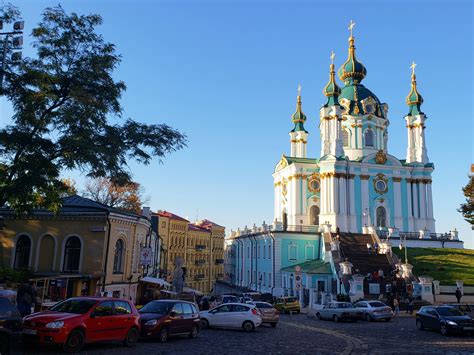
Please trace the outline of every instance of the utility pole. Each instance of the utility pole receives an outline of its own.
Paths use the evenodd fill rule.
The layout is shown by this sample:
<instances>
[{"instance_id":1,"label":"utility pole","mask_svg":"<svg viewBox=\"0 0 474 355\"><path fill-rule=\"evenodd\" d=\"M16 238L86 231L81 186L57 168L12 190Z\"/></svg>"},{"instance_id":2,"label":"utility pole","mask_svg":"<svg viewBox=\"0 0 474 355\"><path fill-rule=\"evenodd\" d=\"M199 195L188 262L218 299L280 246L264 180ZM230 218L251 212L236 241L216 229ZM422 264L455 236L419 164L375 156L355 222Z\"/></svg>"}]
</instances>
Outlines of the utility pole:
<instances>
[{"instance_id":1,"label":"utility pole","mask_svg":"<svg viewBox=\"0 0 474 355\"><path fill-rule=\"evenodd\" d=\"M0 74L0 95L4 94L3 93L3 82L9 59L8 55L9 49L14 51L11 56L10 59L13 64L20 61L22 57L22 53L21 51L23 43L23 37L24 21L15 21L13 24L13 31L2 32L4 23L0 19L0 38L3 38L3 45L1 61Z\"/></svg>"}]
</instances>

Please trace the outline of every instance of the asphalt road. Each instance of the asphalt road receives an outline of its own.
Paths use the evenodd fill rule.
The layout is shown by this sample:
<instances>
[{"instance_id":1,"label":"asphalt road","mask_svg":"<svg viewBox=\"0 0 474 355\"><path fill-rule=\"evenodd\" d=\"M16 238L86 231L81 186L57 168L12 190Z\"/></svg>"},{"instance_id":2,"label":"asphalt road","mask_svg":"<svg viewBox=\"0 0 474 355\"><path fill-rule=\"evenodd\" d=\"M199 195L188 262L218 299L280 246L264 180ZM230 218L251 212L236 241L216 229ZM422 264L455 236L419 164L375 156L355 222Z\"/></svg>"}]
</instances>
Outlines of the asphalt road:
<instances>
[{"instance_id":1,"label":"asphalt road","mask_svg":"<svg viewBox=\"0 0 474 355\"><path fill-rule=\"evenodd\" d=\"M474 354L474 336L453 336L445 337L438 333L430 331L420 331L416 329L413 317L403 316L390 322L380 322L336 323L329 321L322 321L302 315L295 315L291 318L286 315L282 315L276 328L264 325L251 333L235 330L206 329L201 331L197 339L179 338L171 339L165 344L153 341L139 342L135 348L125 348L118 344L94 344L86 346L82 354L176 354L232 354L255 353L290 354L302 353L307 354L465 354ZM40 349L23 349L19 343L13 354L51 354L59 352L58 348L36 351Z\"/></svg>"}]
</instances>

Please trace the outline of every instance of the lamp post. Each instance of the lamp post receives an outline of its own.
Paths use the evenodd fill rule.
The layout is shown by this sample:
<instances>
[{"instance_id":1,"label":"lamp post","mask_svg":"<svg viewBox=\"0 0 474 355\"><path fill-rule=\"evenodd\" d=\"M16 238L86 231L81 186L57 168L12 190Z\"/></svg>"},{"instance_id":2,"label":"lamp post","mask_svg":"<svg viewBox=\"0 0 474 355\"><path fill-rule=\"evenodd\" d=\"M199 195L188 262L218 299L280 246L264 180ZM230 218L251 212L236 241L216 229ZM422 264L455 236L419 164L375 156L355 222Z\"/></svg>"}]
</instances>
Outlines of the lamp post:
<instances>
[{"instance_id":1,"label":"lamp post","mask_svg":"<svg viewBox=\"0 0 474 355\"><path fill-rule=\"evenodd\" d=\"M24 21L15 21L13 24L13 30L9 31L3 32L3 22L4 21L0 20L0 39L2 39L3 43L0 72L0 96L3 91L3 81L5 74L8 60L9 62L8 53L10 50L14 50L10 58L11 62L15 63L20 61L22 57L22 53L21 51L23 43L23 37Z\"/></svg>"}]
</instances>

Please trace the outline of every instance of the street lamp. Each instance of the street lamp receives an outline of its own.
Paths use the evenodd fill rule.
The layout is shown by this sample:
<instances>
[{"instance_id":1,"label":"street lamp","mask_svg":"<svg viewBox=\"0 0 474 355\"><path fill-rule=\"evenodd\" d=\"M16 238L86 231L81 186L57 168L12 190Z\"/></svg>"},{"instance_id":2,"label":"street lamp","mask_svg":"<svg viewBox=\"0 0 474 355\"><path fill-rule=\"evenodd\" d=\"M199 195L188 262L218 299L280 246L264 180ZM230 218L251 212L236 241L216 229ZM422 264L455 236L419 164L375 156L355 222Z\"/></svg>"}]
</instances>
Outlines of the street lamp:
<instances>
[{"instance_id":1,"label":"street lamp","mask_svg":"<svg viewBox=\"0 0 474 355\"><path fill-rule=\"evenodd\" d=\"M22 54L21 50L23 45L23 39L24 21L15 21L13 24L13 31L2 32L4 23L0 19L0 38L3 42L3 48L1 60L0 73L0 96L3 90L3 81L5 73L8 60L8 53L11 49L13 51L10 58L11 62L15 63L19 62L22 58Z\"/></svg>"}]
</instances>

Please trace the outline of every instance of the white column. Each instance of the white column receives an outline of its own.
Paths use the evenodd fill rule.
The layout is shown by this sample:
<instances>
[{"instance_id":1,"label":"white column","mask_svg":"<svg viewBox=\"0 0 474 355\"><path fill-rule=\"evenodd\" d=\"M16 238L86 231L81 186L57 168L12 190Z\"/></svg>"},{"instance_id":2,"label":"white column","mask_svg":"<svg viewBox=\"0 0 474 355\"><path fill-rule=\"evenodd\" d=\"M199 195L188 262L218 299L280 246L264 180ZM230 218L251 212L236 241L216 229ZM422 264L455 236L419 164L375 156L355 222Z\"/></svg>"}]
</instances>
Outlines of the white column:
<instances>
[{"instance_id":1,"label":"white column","mask_svg":"<svg viewBox=\"0 0 474 355\"><path fill-rule=\"evenodd\" d=\"M394 177L393 179L394 193L394 207L395 211L394 212L394 226L400 230L403 228L402 212L401 201L401 196L400 183L401 179L399 178Z\"/></svg>"},{"instance_id":2,"label":"white column","mask_svg":"<svg viewBox=\"0 0 474 355\"><path fill-rule=\"evenodd\" d=\"M348 197L350 202L349 205L350 209L349 214L355 214L355 181L354 183L355 176L352 175L352 176L349 181L349 186Z\"/></svg>"},{"instance_id":3,"label":"white column","mask_svg":"<svg viewBox=\"0 0 474 355\"><path fill-rule=\"evenodd\" d=\"M320 176L320 185L321 183L320 190L320 214L325 214L326 212L326 206L325 208L326 198L325 194L326 192L326 179L322 173ZM322 221L319 222L322 223Z\"/></svg>"},{"instance_id":4,"label":"white column","mask_svg":"<svg viewBox=\"0 0 474 355\"><path fill-rule=\"evenodd\" d=\"M334 179L335 181L334 175L331 175L329 179L329 183L330 187L329 192L330 212L333 213L335 213L336 202L335 195L335 184Z\"/></svg>"},{"instance_id":5,"label":"white column","mask_svg":"<svg viewBox=\"0 0 474 355\"><path fill-rule=\"evenodd\" d=\"M347 188L346 179L342 176L338 178L339 183L339 187L340 203L339 210L340 214L344 215L347 214L347 199L346 201Z\"/></svg>"},{"instance_id":6,"label":"white column","mask_svg":"<svg viewBox=\"0 0 474 355\"><path fill-rule=\"evenodd\" d=\"M419 227L425 228L427 215L426 202L426 185L425 180L419 180L419 188L420 208L420 223L423 223L424 225Z\"/></svg>"},{"instance_id":7,"label":"white column","mask_svg":"<svg viewBox=\"0 0 474 355\"><path fill-rule=\"evenodd\" d=\"M306 198L307 184L307 179L304 175L304 173L303 172L301 177L302 181L302 186L301 197L303 200L302 209L301 213L303 214L307 214L307 202ZM322 182L321 179L320 182ZM322 184L320 187L321 188Z\"/></svg>"},{"instance_id":8,"label":"white column","mask_svg":"<svg viewBox=\"0 0 474 355\"><path fill-rule=\"evenodd\" d=\"M362 213L368 213L370 216L369 204L368 197L369 199L368 179L364 177L367 177L365 176L361 175L361 185L362 209ZM365 221L363 217L363 221L362 225L367 224L368 226L369 216L365 217Z\"/></svg>"},{"instance_id":9,"label":"white column","mask_svg":"<svg viewBox=\"0 0 474 355\"><path fill-rule=\"evenodd\" d=\"M412 186L411 179L407 177L406 181L407 181L406 187L407 195L407 203L408 223L408 228L410 232L415 230L414 227L413 223L413 219L414 215L412 207Z\"/></svg>"},{"instance_id":10,"label":"white column","mask_svg":"<svg viewBox=\"0 0 474 355\"><path fill-rule=\"evenodd\" d=\"M334 186L332 190L333 191L334 201L334 213L338 214L339 212L340 214L340 191L339 178L337 173L334 174L336 174L332 179Z\"/></svg>"},{"instance_id":11,"label":"white column","mask_svg":"<svg viewBox=\"0 0 474 355\"><path fill-rule=\"evenodd\" d=\"M427 204L428 218L433 219L434 217L433 210L432 191L432 186L431 188L432 181L429 181L427 185Z\"/></svg>"}]
</instances>

